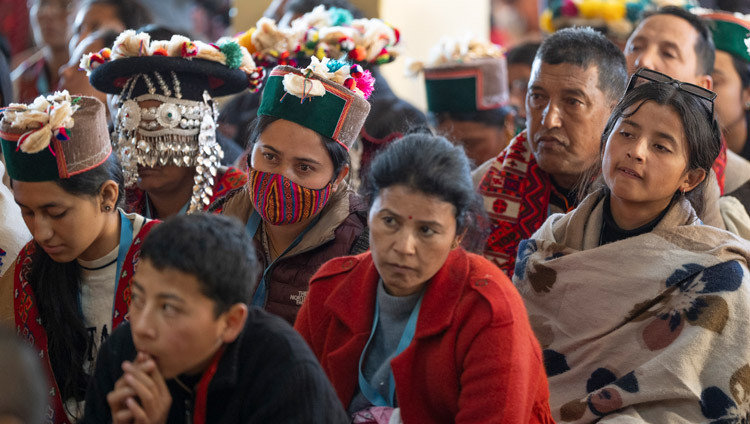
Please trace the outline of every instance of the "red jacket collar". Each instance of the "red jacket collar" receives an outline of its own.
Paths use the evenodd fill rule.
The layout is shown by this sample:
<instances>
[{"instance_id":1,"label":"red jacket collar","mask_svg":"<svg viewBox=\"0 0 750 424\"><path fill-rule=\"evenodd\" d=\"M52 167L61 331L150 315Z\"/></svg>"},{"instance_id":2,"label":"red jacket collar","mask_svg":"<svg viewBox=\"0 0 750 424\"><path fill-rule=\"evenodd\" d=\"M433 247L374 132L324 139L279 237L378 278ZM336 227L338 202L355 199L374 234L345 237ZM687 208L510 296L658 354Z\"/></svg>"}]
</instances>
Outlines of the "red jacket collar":
<instances>
[{"instance_id":1,"label":"red jacket collar","mask_svg":"<svg viewBox=\"0 0 750 424\"><path fill-rule=\"evenodd\" d=\"M325 302L324 307L329 310L354 334L367 333L371 332L377 286L379 276L369 251L350 260L358 262L344 277ZM445 263L433 278L428 282L420 311L415 338L421 338L440 333L449 327L462 294L468 274L469 263L466 253L460 248L451 251Z\"/></svg>"}]
</instances>

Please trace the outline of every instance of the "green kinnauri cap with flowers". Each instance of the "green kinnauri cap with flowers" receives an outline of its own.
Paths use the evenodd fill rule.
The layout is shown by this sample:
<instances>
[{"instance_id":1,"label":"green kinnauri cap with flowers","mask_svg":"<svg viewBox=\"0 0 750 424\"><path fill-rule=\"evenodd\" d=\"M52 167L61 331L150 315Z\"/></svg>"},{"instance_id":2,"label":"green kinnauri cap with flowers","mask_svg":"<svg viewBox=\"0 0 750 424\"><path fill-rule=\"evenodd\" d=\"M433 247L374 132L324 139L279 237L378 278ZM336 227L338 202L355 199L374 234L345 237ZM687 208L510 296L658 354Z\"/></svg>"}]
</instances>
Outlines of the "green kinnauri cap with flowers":
<instances>
[{"instance_id":1,"label":"green kinnauri cap with flowers","mask_svg":"<svg viewBox=\"0 0 750 424\"><path fill-rule=\"evenodd\" d=\"M311 65L303 70L288 66L278 66L274 68L265 84L258 116L266 115L288 120L313 130L324 136L332 139L348 150L356 140L370 110L370 104L366 99L372 93L374 80L369 71L363 70L360 65L354 65L325 58L320 62L313 56Z\"/></svg>"},{"instance_id":2,"label":"green kinnauri cap with flowers","mask_svg":"<svg viewBox=\"0 0 750 424\"><path fill-rule=\"evenodd\" d=\"M9 177L14 180L28 182L39 182L65 179L97 167L107 160L112 151L107 125L104 105L97 99L90 97L71 97L66 90L47 96L40 96L31 104L12 104L5 110L0 126L0 141Z\"/></svg>"},{"instance_id":3,"label":"green kinnauri cap with flowers","mask_svg":"<svg viewBox=\"0 0 750 424\"><path fill-rule=\"evenodd\" d=\"M424 75L428 111L435 113L468 113L499 108L506 104L509 99L506 61L501 47L485 40L468 35L460 38L444 37L431 49L429 60L425 63L410 60L408 67L413 76L423 71Z\"/></svg>"},{"instance_id":4,"label":"green kinnauri cap with flowers","mask_svg":"<svg viewBox=\"0 0 750 424\"><path fill-rule=\"evenodd\" d=\"M750 36L750 15L743 15L738 13L734 13L698 8L693 8L691 11L709 22L714 42L716 49L726 52L737 58L750 63L750 54L744 41Z\"/></svg>"}]
</instances>

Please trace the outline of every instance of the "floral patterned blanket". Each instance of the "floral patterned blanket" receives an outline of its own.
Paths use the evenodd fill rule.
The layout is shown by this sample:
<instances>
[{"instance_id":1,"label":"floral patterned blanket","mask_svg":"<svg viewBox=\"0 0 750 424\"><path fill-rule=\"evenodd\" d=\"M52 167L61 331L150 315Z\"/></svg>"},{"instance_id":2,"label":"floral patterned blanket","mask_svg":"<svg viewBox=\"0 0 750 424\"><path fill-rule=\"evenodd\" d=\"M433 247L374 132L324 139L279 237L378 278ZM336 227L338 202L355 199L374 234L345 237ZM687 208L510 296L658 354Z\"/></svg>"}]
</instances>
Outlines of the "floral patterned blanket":
<instances>
[{"instance_id":1,"label":"floral patterned blanket","mask_svg":"<svg viewBox=\"0 0 750 424\"><path fill-rule=\"evenodd\" d=\"M593 193L575 210L565 215L552 215L530 239L521 242L513 280L523 297L535 332L542 346L550 387L550 406L557 422L710 422L714 423L745 422L750 418L750 281L747 263L750 256L750 243L727 232L702 224L686 199L678 199L652 232L598 247L604 209L602 193Z\"/></svg>"}]
</instances>

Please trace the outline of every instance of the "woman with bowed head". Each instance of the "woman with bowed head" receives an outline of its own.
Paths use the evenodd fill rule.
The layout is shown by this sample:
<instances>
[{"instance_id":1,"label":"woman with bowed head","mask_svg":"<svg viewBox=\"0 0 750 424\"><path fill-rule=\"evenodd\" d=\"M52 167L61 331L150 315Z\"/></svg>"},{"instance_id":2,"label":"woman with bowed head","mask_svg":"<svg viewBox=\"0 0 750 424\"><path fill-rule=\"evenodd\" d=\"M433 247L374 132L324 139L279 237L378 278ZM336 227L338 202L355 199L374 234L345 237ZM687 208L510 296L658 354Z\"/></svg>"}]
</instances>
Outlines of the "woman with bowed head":
<instances>
[{"instance_id":1,"label":"woman with bowed head","mask_svg":"<svg viewBox=\"0 0 750 424\"><path fill-rule=\"evenodd\" d=\"M33 238L20 252L16 260L0 281L0 322L14 327L36 350L48 378L49 409L45 415L53 423L75 423L83 412L83 399L99 348L113 330L126 319L130 297L130 283L139 255L141 242L155 223L135 214L126 214L121 210L123 177L121 169L112 152L104 105L93 97L70 97L66 91L39 97L31 105L11 104L0 123L0 139L16 202L20 206L22 217Z\"/></svg>"},{"instance_id":2,"label":"woman with bowed head","mask_svg":"<svg viewBox=\"0 0 750 424\"><path fill-rule=\"evenodd\" d=\"M229 194L225 200L214 204L212 208L223 207L223 213L240 219L255 242L264 271L251 303L293 323L307 294L309 279L322 264L333 258L363 252L368 248L364 202L349 187L345 180L349 170L349 149L356 140L371 107L366 99L372 91L374 81L369 73L358 66L324 58L322 62L313 57L311 65L304 70L288 66L278 66L271 71L264 89L255 129L251 137L252 150L249 159L249 181L245 187Z\"/></svg>"},{"instance_id":3,"label":"woman with bowed head","mask_svg":"<svg viewBox=\"0 0 750 424\"><path fill-rule=\"evenodd\" d=\"M596 189L572 212L550 216L541 228L520 246L513 279L526 304L535 333L542 345L550 387L550 403L555 419L562 422L739 422L747 419L745 388L750 387L750 350L743 341L750 337L745 318L750 312L750 296L747 265L750 249L747 242L725 231L704 224L699 220L706 178L721 147L721 133L712 108L715 93L698 86L677 81L658 72L640 68L631 78L626 94L612 112L602 137L601 188Z\"/></svg>"},{"instance_id":4,"label":"woman with bowed head","mask_svg":"<svg viewBox=\"0 0 750 424\"><path fill-rule=\"evenodd\" d=\"M463 251L460 241L476 228L482 204L472 185L469 163L462 149L441 137L415 133L391 144L372 162L365 191L369 205L370 252L332 260L324 265L310 281L310 291L294 326L311 346L354 422L457 423L543 423L552 422L548 404L548 390L540 349L530 327L522 300L505 275L483 257Z\"/></svg>"}]
</instances>

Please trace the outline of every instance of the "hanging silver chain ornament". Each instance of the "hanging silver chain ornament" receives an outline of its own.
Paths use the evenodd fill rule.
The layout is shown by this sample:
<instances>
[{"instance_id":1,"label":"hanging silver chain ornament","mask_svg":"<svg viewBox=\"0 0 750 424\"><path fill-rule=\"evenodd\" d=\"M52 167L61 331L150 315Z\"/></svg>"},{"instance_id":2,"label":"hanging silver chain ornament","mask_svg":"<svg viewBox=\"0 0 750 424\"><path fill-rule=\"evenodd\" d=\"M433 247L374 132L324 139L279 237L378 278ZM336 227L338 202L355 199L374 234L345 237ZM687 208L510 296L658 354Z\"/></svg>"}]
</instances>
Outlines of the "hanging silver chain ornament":
<instances>
[{"instance_id":1,"label":"hanging silver chain ornament","mask_svg":"<svg viewBox=\"0 0 750 424\"><path fill-rule=\"evenodd\" d=\"M188 208L188 213L199 211L209 205L213 192L213 188L224 154L216 139L216 121L218 117L218 109L208 92L204 90L202 102L182 99L180 83L175 72L170 72L176 97L170 97L173 94L160 74L154 73L153 77L164 94L157 94L151 77L145 74L139 74L130 78L123 87L119 101L119 108L115 122L115 131L112 138L125 174L127 188L138 183L138 166L147 167L166 166L195 167L196 171L191 199ZM143 78L148 87L148 93L132 98L130 96L139 77ZM159 106L143 107L139 105L149 101L158 101Z\"/></svg>"}]
</instances>

